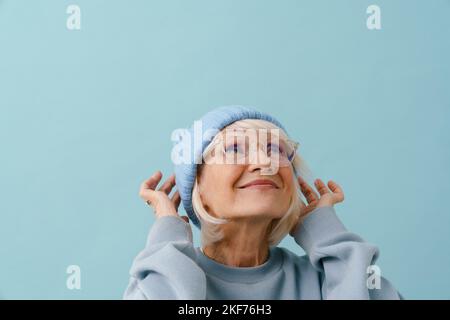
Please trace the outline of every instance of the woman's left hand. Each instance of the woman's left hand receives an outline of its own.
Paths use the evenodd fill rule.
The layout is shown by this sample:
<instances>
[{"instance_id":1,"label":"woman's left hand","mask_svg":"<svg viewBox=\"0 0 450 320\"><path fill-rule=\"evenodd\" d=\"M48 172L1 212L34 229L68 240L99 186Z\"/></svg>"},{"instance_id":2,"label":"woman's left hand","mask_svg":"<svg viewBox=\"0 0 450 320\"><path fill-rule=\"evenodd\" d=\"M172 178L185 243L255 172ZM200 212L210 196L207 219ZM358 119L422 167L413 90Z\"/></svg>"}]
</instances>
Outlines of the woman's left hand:
<instances>
[{"instance_id":1,"label":"woman's left hand","mask_svg":"<svg viewBox=\"0 0 450 320\"><path fill-rule=\"evenodd\" d=\"M344 194L342 189L337 183L332 180L328 181L328 188L321 179L316 179L314 183L319 195L313 189L307 182L300 177L298 179L302 193L303 193L307 201L307 205L303 209L299 216L299 220L293 227L290 232L291 236L296 229L300 220L305 218L310 212L317 208L322 207L333 206L334 204L342 202L344 199Z\"/></svg>"},{"instance_id":2,"label":"woman's left hand","mask_svg":"<svg viewBox=\"0 0 450 320\"><path fill-rule=\"evenodd\" d=\"M333 206L334 204L342 202L344 199L344 194L342 188L335 182L329 179L327 187L321 179L316 179L314 183L316 188L320 195L318 202L317 207Z\"/></svg>"}]
</instances>

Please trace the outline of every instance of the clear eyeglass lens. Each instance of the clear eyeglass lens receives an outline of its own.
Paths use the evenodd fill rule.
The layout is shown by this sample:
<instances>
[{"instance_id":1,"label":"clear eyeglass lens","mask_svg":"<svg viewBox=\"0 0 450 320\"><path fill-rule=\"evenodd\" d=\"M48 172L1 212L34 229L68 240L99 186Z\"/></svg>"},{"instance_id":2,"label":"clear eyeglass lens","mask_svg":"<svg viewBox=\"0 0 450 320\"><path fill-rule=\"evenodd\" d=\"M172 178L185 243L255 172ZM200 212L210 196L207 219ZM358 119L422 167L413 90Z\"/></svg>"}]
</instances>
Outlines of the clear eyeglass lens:
<instances>
[{"instance_id":1,"label":"clear eyeglass lens","mask_svg":"<svg viewBox=\"0 0 450 320\"><path fill-rule=\"evenodd\" d=\"M227 159L233 159L247 163L255 163L260 156L258 151L262 151L271 161L277 161L281 165L289 165L296 150L296 146L287 141L274 139L274 141L268 140L265 146L258 142L256 147L254 141L253 143L247 138L239 137L235 137L227 140L229 141L222 140L222 149L224 154Z\"/></svg>"}]
</instances>

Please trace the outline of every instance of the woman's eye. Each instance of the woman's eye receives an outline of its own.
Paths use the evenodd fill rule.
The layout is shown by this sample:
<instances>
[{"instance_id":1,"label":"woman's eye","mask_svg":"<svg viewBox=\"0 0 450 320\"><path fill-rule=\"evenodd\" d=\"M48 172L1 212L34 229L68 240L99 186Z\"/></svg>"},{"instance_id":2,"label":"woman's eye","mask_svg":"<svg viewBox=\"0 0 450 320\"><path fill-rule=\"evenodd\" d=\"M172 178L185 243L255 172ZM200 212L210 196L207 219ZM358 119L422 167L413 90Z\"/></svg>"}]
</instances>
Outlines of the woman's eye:
<instances>
[{"instance_id":1,"label":"woman's eye","mask_svg":"<svg viewBox=\"0 0 450 320\"><path fill-rule=\"evenodd\" d=\"M225 152L230 153L238 153L242 152L242 151L239 145L235 143L235 144L230 145L225 148Z\"/></svg>"},{"instance_id":2,"label":"woman's eye","mask_svg":"<svg viewBox=\"0 0 450 320\"><path fill-rule=\"evenodd\" d=\"M281 146L277 144L269 143L267 146L267 152L269 155L274 154L283 154L283 151Z\"/></svg>"}]
</instances>

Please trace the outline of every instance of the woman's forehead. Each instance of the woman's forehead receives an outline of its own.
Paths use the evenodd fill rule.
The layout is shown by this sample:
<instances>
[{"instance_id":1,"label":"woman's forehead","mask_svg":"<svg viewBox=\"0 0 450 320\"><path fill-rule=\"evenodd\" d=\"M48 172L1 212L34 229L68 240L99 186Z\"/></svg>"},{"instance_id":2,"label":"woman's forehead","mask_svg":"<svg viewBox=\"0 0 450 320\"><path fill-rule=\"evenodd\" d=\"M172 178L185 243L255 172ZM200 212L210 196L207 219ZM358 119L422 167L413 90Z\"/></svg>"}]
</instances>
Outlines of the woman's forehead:
<instances>
[{"instance_id":1,"label":"woman's forehead","mask_svg":"<svg viewBox=\"0 0 450 320\"><path fill-rule=\"evenodd\" d=\"M231 139L235 140L236 137L251 139L252 138L260 140L267 139L288 140L287 136L278 128L250 128L240 127L234 126L236 127L227 127L221 130L218 134L219 137L226 140Z\"/></svg>"}]
</instances>

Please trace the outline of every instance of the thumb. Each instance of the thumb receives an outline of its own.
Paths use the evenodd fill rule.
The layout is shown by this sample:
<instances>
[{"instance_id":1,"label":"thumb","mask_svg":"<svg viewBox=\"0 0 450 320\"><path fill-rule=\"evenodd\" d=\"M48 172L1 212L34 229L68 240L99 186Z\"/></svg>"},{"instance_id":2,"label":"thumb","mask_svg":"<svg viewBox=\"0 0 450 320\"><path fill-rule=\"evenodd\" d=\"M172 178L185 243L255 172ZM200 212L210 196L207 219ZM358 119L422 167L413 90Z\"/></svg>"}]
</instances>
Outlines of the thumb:
<instances>
[{"instance_id":1,"label":"thumb","mask_svg":"<svg viewBox=\"0 0 450 320\"><path fill-rule=\"evenodd\" d=\"M158 199L158 197L156 197L156 192L152 190L148 189L146 190L141 190L139 194L139 195L143 200L152 202L152 204L156 204L156 202Z\"/></svg>"}]
</instances>

